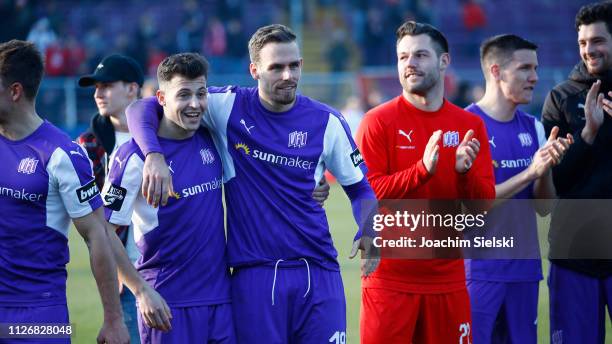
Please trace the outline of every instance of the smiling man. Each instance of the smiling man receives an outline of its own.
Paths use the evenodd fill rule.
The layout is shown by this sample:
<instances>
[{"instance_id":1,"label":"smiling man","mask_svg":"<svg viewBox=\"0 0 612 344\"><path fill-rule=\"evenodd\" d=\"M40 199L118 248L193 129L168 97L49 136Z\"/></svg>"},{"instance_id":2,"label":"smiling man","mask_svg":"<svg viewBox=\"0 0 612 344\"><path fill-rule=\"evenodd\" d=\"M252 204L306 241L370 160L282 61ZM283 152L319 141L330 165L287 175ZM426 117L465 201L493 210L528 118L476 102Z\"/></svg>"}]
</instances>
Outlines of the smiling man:
<instances>
[{"instance_id":1,"label":"smiling man","mask_svg":"<svg viewBox=\"0 0 612 344\"><path fill-rule=\"evenodd\" d=\"M450 57L447 40L441 32L431 25L409 21L399 27L396 32L397 72L403 91L401 95L368 111L357 132L357 139L369 170L367 175L378 199L435 199L439 200L492 199L495 195L490 153L484 123L479 117L456 106L444 98L444 75L450 63ZM465 283L463 259L427 259L413 260L384 257L378 269L371 275L362 277L361 343L471 343L470 303Z\"/></svg>"},{"instance_id":2,"label":"smiling man","mask_svg":"<svg viewBox=\"0 0 612 344\"><path fill-rule=\"evenodd\" d=\"M542 111L543 124L548 133L556 126L560 128L559 135L573 134L575 141L562 162L553 169L553 181L561 199L585 199L584 201L559 202L552 213L549 238L551 266L549 275L551 334L551 343L603 343L605 336L605 306L611 313L612 297L612 263L609 246L612 236L609 206L590 202L586 199L612 199L612 108L609 99L612 95L612 2L606 1L583 6L576 16L575 25L581 61L575 67L566 81L556 86L548 95Z\"/></svg>"},{"instance_id":3,"label":"smiling man","mask_svg":"<svg viewBox=\"0 0 612 344\"><path fill-rule=\"evenodd\" d=\"M571 134L567 138L557 139L558 128L553 130L548 140L544 137L544 127L536 118L518 109L518 105L531 103L534 88L538 80L537 68L538 64L536 45L516 35L507 34L488 38L481 46L481 65L486 81L486 91L483 98L465 109L484 119L490 141L494 140L495 146L491 145L491 153L494 163L496 197L498 205L487 214L485 229L482 233L488 238L511 235L517 239L517 249L503 257L496 255L482 259L465 259L467 285L471 301L474 342L483 344L503 342L522 343L537 343L537 316L539 281L543 278L539 256L536 215L531 204L526 199L550 199L556 196L550 169L561 160L572 141ZM543 217L550 211L546 202L536 202L536 209ZM523 164L503 163L511 161L525 161L531 163ZM503 202L509 199L524 200Z\"/></svg>"},{"instance_id":4,"label":"smiling man","mask_svg":"<svg viewBox=\"0 0 612 344\"><path fill-rule=\"evenodd\" d=\"M186 53L169 56L158 66L158 81L161 89L157 92L157 100L163 108L163 114L157 135L164 153L173 164L174 182L180 193L171 199L165 207L155 208L147 204L140 192L141 187L144 156L133 140L127 142L116 152L103 193L108 222L116 226L123 226L133 222L135 240L141 255L137 263L137 269L144 279L162 295L167 302L172 316L170 331L158 330L161 318L145 319L140 313L138 319L142 343L189 343L199 340L218 343L234 343L235 339L230 301L229 272L226 258L221 187L221 162L208 130L199 127L207 102L207 91L206 87L208 64L199 54Z\"/></svg>"},{"instance_id":5,"label":"smiling man","mask_svg":"<svg viewBox=\"0 0 612 344\"><path fill-rule=\"evenodd\" d=\"M125 111L128 105L138 98L139 92L144 80L143 72L137 62L130 57L118 54L113 54L104 58L98 65L92 74L81 77L78 82L80 87L95 87L93 96L98 112L91 119L90 127L75 140L84 147L91 161L97 186L102 190L112 157L112 153L121 145L131 139L128 129ZM125 322L129 332L131 342L139 342L135 296L128 288L120 287L120 296ZM133 228L129 226L121 226L116 232L124 246L131 262L135 263L138 258L138 253L133 236Z\"/></svg>"},{"instance_id":6,"label":"smiling man","mask_svg":"<svg viewBox=\"0 0 612 344\"><path fill-rule=\"evenodd\" d=\"M332 172L351 200L355 219L361 228L354 242L359 244L364 223L364 204L373 203L375 197L365 176L365 167L345 121L336 109L296 93L303 63L294 34L288 27L276 24L259 28L249 40L250 74L258 83L257 88L229 87L209 87L208 112L202 123L211 129L223 162L223 180L227 210L228 252L230 265L234 268L232 276L232 299L238 342L243 343L343 343L346 339L346 305L340 269L324 209L311 195L326 168ZM155 182L156 174L148 171L147 164L153 163L158 171L160 154L150 152L164 152L153 134L160 106L150 98L136 103L128 109L128 122L136 140L146 155L145 180L151 180L149 196L160 195L162 188Z\"/></svg>"}]
</instances>

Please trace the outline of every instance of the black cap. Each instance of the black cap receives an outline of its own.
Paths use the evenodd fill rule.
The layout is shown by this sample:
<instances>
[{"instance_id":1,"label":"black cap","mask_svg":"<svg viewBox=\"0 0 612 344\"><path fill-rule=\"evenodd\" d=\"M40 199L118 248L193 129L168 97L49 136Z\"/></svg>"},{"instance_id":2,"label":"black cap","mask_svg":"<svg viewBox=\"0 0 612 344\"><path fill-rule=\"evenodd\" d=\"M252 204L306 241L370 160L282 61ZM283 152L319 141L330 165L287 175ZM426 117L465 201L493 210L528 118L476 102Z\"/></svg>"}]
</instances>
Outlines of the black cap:
<instances>
[{"instance_id":1,"label":"black cap","mask_svg":"<svg viewBox=\"0 0 612 344\"><path fill-rule=\"evenodd\" d=\"M143 86L144 78L143 71L137 62L133 59L124 55L115 54L106 57L102 60L95 70L93 74L81 77L78 82L79 86L84 87L88 87L93 85L97 82L113 82L117 81L132 82L136 82L139 86Z\"/></svg>"}]
</instances>

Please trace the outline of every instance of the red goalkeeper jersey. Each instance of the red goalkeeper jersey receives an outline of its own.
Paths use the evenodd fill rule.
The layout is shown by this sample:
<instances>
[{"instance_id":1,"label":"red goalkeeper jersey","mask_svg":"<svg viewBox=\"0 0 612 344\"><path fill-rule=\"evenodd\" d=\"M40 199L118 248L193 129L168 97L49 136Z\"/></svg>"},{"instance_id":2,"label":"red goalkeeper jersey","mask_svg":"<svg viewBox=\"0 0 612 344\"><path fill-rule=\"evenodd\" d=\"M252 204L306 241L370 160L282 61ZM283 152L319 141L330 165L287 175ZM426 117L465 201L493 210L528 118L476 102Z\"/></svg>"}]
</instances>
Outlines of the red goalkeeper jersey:
<instances>
[{"instance_id":1,"label":"red goalkeeper jersey","mask_svg":"<svg viewBox=\"0 0 612 344\"><path fill-rule=\"evenodd\" d=\"M421 111L408 102L403 96L399 96L369 111L364 118L357 133L357 142L368 169L367 177L379 200L386 199L495 199L495 185L491 158L485 125L479 117L464 110L445 100L441 108L434 112ZM424 259L414 260L383 258L377 270L371 276L363 278L363 288L382 288L408 292L429 293L447 292L466 288L463 259ZM480 151L470 170L464 174L460 174L455 171L455 155L457 147L469 129L474 129L475 135L481 145ZM428 173L422 161L422 157L429 138L437 130L442 130L443 136L440 145L439 157L436 171L433 176Z\"/></svg>"}]
</instances>

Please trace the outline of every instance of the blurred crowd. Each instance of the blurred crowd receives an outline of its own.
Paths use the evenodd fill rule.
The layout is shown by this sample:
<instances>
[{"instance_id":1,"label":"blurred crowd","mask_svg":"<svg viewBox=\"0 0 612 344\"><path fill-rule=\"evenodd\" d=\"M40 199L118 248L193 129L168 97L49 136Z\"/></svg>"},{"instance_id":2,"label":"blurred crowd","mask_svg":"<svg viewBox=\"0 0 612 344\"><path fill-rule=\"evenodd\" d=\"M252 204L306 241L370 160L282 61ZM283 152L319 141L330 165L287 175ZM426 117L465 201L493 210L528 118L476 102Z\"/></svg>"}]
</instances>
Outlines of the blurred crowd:
<instances>
[{"instance_id":1,"label":"blurred crowd","mask_svg":"<svg viewBox=\"0 0 612 344\"><path fill-rule=\"evenodd\" d=\"M395 63L395 30L403 21L412 20L430 23L438 27L448 36L453 60L446 82L447 98L461 106L467 105L483 91L478 80L466 80L464 71L472 69L479 76L478 45L485 36L506 32L509 28L541 44L538 52L541 66L570 68L577 59L572 21L578 7L588 0L547 0L532 3L522 2L520 11L512 1L500 0L247 0L181 0L173 2L158 0L84 0L77 2L70 0L0 0L0 15L3 25L0 35L0 42L15 38L33 41L44 54L47 77L76 76L91 73L105 55L120 53L133 57L142 67L149 79L142 90L144 95L152 94L156 88L154 77L157 66L166 56L178 52L200 52L211 62L213 75L244 74L248 67L247 40L258 27L275 21L293 26L291 10L301 7L302 47L306 72L344 72L375 70L380 67L393 71ZM359 88L358 101L337 87L323 93L333 95L323 100L340 108L344 106L352 113L361 113L398 92L397 78L386 80L368 80ZM43 91L40 101L54 109L61 117L61 88ZM535 14L539 15L538 20L530 20ZM541 17L542 10L551 15Z\"/></svg>"},{"instance_id":2,"label":"blurred crowd","mask_svg":"<svg viewBox=\"0 0 612 344\"><path fill-rule=\"evenodd\" d=\"M272 21L288 22L291 0L265 0L257 3L238 0L211 1L207 0L184 0L171 4L160 0L104 1L79 1L78 6L72 1L0 0L0 17L3 23L0 42L14 38L32 40L45 55L48 76L73 76L91 71L102 57L111 52L123 53L136 59L150 75L166 55L181 51L201 52L210 59L217 72L230 73L248 62L246 41L257 26ZM314 29L321 33L322 56L329 71L343 71L355 66L373 66L394 64L394 31L405 20L410 19L437 24L431 0L339 0L303 1L303 17L306 29ZM467 31L476 31L486 24L486 15L477 0L458 0L465 8L465 26Z\"/></svg>"}]
</instances>

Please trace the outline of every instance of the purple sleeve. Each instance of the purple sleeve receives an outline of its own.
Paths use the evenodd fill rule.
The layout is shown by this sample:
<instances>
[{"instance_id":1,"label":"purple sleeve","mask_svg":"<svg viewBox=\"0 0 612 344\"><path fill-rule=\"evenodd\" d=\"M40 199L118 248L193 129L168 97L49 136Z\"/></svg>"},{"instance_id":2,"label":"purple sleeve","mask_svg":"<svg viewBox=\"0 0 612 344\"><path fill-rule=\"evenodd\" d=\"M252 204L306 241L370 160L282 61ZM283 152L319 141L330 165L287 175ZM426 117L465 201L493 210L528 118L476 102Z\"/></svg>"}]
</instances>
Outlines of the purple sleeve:
<instances>
[{"instance_id":1,"label":"purple sleeve","mask_svg":"<svg viewBox=\"0 0 612 344\"><path fill-rule=\"evenodd\" d=\"M155 97L148 97L134 102L126 108L126 112L129 130L137 144L145 156L152 152L162 153L161 147L157 138L157 133L159 126L160 119L163 114L163 109Z\"/></svg>"},{"instance_id":2,"label":"purple sleeve","mask_svg":"<svg viewBox=\"0 0 612 344\"><path fill-rule=\"evenodd\" d=\"M365 177L360 181L352 185L344 186L342 187L350 200L354 218L359 226L359 228L354 238L354 241L358 240L364 235L374 238L377 234L373 229L373 217L377 212L378 205L376 197L367 179Z\"/></svg>"}]
</instances>

